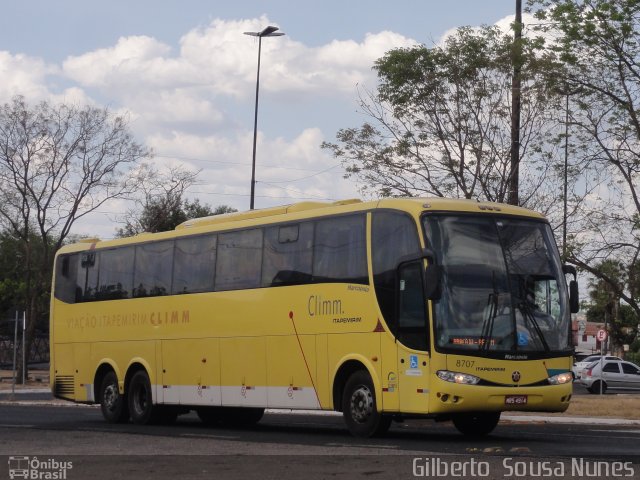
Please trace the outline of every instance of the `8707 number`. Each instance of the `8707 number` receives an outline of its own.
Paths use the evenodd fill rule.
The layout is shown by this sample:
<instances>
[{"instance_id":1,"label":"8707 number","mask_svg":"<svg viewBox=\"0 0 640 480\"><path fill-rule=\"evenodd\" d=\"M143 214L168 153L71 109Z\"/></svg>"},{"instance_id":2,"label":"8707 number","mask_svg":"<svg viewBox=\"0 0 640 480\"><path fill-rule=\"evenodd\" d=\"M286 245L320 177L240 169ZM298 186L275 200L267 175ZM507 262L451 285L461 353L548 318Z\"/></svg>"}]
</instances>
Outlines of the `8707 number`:
<instances>
[{"instance_id":1,"label":"8707 number","mask_svg":"<svg viewBox=\"0 0 640 480\"><path fill-rule=\"evenodd\" d=\"M475 361L471 360L460 360L460 359L456 361L456 367L460 367L469 368L473 367L475 363Z\"/></svg>"}]
</instances>

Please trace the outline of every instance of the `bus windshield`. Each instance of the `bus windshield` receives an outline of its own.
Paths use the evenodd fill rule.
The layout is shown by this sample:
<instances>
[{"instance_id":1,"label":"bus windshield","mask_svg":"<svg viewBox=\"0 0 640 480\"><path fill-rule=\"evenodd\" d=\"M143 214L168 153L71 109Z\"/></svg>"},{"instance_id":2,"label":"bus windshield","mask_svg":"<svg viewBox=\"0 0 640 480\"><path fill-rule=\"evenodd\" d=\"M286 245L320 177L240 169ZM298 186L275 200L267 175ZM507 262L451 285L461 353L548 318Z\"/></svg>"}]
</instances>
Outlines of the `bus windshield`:
<instances>
[{"instance_id":1,"label":"bus windshield","mask_svg":"<svg viewBox=\"0 0 640 480\"><path fill-rule=\"evenodd\" d=\"M514 354L526 358L535 353L566 352L569 348L569 324L570 318L566 286L557 249L549 225L539 221L494 217L427 215L423 220L427 241L435 253L436 261L442 268L442 296L433 305L436 345L439 350L475 355Z\"/></svg>"}]
</instances>

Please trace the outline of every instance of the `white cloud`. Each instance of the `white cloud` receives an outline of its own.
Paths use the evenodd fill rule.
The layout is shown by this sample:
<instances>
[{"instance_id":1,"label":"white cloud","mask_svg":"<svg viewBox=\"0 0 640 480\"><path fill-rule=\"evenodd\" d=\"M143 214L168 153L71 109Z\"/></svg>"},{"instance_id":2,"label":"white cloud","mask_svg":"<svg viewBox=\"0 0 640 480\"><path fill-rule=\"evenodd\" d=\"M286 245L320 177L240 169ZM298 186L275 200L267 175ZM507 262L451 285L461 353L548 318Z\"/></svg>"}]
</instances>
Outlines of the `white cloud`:
<instances>
[{"instance_id":1,"label":"white cloud","mask_svg":"<svg viewBox=\"0 0 640 480\"><path fill-rule=\"evenodd\" d=\"M85 87L98 87L110 89L124 85L134 86L136 77L140 77L145 85L168 83L172 78L167 74L169 69L165 58L171 51L169 46L163 44L152 38L145 36L133 36L119 39L116 45L110 48L101 49L78 56L68 58L63 64L63 70L67 76Z\"/></svg>"},{"instance_id":2,"label":"white cloud","mask_svg":"<svg viewBox=\"0 0 640 480\"><path fill-rule=\"evenodd\" d=\"M127 93L155 88L167 89L197 87L207 87L215 95L250 97L255 80L257 49L255 37L244 36L242 32L259 30L261 26L270 23L266 16L259 19L233 21L213 20L208 26L191 30L180 39L180 51L174 56L170 47L150 37L140 36L120 38L115 46L68 58L63 65L64 73L84 87L96 87L117 98ZM309 47L288 37L266 38L262 40L262 62L265 67L261 73L261 87L267 90L316 92L333 91L352 92L355 84L372 77L371 67L374 61L391 48L414 45L415 41L393 32L382 32L375 34L367 34L363 41L334 41L321 47Z\"/></svg>"},{"instance_id":3,"label":"white cloud","mask_svg":"<svg viewBox=\"0 0 640 480\"><path fill-rule=\"evenodd\" d=\"M512 25L515 20L515 15L508 15L499 20L494 23L505 35L513 35ZM529 13L523 13L522 18L522 22L524 26L523 34L526 36L532 32L529 26L541 23L535 17L535 16ZM444 32L436 44L442 46L447 38L452 35L454 35L459 27L455 27ZM539 33L535 34L539 36Z\"/></svg>"},{"instance_id":4,"label":"white cloud","mask_svg":"<svg viewBox=\"0 0 640 480\"><path fill-rule=\"evenodd\" d=\"M0 51L0 78L2 78L2 82L0 82L0 101L5 102L15 95L23 95L30 100L39 101L50 97L50 93L46 85L46 76L57 72L57 68L46 64L43 60L26 56L21 54L14 55L5 51Z\"/></svg>"},{"instance_id":5,"label":"white cloud","mask_svg":"<svg viewBox=\"0 0 640 480\"><path fill-rule=\"evenodd\" d=\"M158 154L154 161L158 168L181 165L190 170L201 170L197 184L187 191L189 195L211 205L227 204L241 210L248 209L253 133L250 129L256 80L257 40L242 33L259 30L273 23L264 17L240 20L216 20L185 33L174 46L149 36L122 37L111 46L68 57L61 65L49 65L41 60L0 52L0 72L6 80L0 87L0 97L23 92L30 100L44 98L83 104L105 105L117 114L128 113L131 128L138 138ZM357 84L376 84L373 62L391 48L414 46L416 41L394 32L384 31L351 40L336 40L320 46L309 46L289 36L262 39L261 93L274 95L282 105L295 105L296 115L286 115L279 111L277 132L278 137L258 131L256 206L260 208L307 199L337 199L358 196L355 184L345 180L337 161L319 147L324 139L333 136L334 131L322 131L316 126L321 120L313 109L321 96L323 105L335 105L338 111L355 98ZM74 232L111 237L118 225L112 222L125 208L126 202L119 201L110 203L77 224Z\"/></svg>"}]
</instances>

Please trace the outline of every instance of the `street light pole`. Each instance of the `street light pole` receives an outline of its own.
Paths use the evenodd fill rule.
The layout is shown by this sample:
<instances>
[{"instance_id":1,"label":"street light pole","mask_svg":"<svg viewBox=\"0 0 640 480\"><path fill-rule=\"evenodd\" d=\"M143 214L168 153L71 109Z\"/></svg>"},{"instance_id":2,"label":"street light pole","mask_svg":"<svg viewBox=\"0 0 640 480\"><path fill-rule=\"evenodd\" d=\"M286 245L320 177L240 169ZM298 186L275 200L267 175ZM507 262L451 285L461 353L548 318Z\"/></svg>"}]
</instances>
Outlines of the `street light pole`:
<instances>
[{"instance_id":1,"label":"street light pole","mask_svg":"<svg viewBox=\"0 0 640 480\"><path fill-rule=\"evenodd\" d=\"M259 32L244 32L245 35L254 36L258 37L258 52L257 71L256 86L255 103L254 126L253 144L252 167L251 184L250 209L254 210L255 188L256 147L257 139L258 106L259 92L260 68L261 52L261 41L263 37L281 36L286 34L277 31L279 27L272 26L268 26Z\"/></svg>"}]
</instances>

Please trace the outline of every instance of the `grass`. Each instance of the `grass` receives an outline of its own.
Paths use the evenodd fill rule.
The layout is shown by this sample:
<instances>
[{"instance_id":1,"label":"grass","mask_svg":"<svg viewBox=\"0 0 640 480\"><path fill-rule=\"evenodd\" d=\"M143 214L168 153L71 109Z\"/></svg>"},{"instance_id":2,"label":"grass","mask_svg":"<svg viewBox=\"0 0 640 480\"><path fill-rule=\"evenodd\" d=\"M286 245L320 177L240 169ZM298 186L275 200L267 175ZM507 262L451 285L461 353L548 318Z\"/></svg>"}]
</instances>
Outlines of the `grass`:
<instances>
[{"instance_id":1,"label":"grass","mask_svg":"<svg viewBox=\"0 0 640 480\"><path fill-rule=\"evenodd\" d=\"M537 415L557 417L558 416L597 417L616 418L640 420L640 393L625 395L626 394L613 395L574 395L571 400L569 408L564 413L543 413L539 412L533 413L517 412L517 415Z\"/></svg>"},{"instance_id":2,"label":"grass","mask_svg":"<svg viewBox=\"0 0 640 480\"><path fill-rule=\"evenodd\" d=\"M585 395L573 396L568 410L562 415L621 418L628 419L640 419L640 395L636 394L622 395Z\"/></svg>"}]
</instances>

